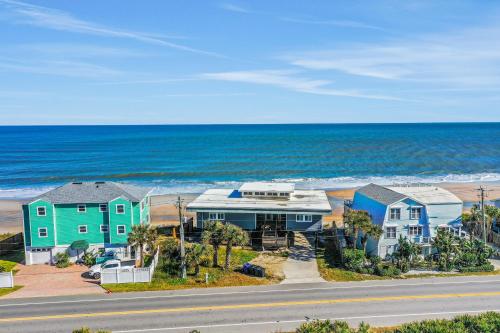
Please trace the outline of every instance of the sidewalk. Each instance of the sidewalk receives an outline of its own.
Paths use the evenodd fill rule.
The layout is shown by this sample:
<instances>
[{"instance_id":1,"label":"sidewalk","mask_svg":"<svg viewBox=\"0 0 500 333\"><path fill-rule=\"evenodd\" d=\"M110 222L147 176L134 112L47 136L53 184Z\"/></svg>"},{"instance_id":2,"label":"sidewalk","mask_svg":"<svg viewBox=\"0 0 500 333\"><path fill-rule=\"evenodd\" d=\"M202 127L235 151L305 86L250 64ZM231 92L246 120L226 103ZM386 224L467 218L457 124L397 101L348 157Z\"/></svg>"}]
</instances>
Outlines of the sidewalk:
<instances>
[{"instance_id":1,"label":"sidewalk","mask_svg":"<svg viewBox=\"0 0 500 333\"><path fill-rule=\"evenodd\" d=\"M284 265L284 269L285 279L281 282L282 284L303 283L310 283L327 282L321 278L318 270L314 248L302 233L297 232L295 235L295 245L290 248L290 254Z\"/></svg>"}]
</instances>

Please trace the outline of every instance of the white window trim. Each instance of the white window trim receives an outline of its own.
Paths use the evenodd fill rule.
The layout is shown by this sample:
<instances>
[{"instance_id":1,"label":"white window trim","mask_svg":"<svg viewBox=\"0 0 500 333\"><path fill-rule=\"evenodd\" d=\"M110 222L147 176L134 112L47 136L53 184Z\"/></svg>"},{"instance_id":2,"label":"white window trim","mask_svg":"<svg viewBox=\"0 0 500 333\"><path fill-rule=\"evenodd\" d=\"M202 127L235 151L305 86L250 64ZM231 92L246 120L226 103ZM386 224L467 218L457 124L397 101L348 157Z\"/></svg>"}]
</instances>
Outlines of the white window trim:
<instances>
[{"instance_id":1,"label":"white window trim","mask_svg":"<svg viewBox=\"0 0 500 333\"><path fill-rule=\"evenodd\" d=\"M393 226L387 226L384 234L384 238L387 239L396 239L397 237L397 227ZM390 237L388 236L389 232L389 229L396 231L394 233L394 237Z\"/></svg>"},{"instance_id":2,"label":"white window trim","mask_svg":"<svg viewBox=\"0 0 500 333\"><path fill-rule=\"evenodd\" d=\"M87 234L88 232L88 225L78 225L78 233L81 234ZM85 231L83 233L80 229L81 227L85 227Z\"/></svg>"},{"instance_id":3,"label":"white window trim","mask_svg":"<svg viewBox=\"0 0 500 333\"><path fill-rule=\"evenodd\" d=\"M420 225L409 225L408 228L408 235L413 237L414 236L422 236L423 234L423 227ZM421 232L413 233L410 231L413 229L416 228L418 232L419 229L420 231Z\"/></svg>"},{"instance_id":4,"label":"white window trim","mask_svg":"<svg viewBox=\"0 0 500 333\"><path fill-rule=\"evenodd\" d=\"M422 207L410 207L410 219L417 220L419 220L421 218L422 214ZM418 215L418 219L413 213L413 210L417 210L419 211Z\"/></svg>"},{"instance_id":5,"label":"white window trim","mask_svg":"<svg viewBox=\"0 0 500 333\"><path fill-rule=\"evenodd\" d=\"M100 227L100 233L109 233L109 226L105 224L101 224ZM106 231L103 231L103 227L106 227Z\"/></svg>"},{"instance_id":6,"label":"white window trim","mask_svg":"<svg viewBox=\"0 0 500 333\"><path fill-rule=\"evenodd\" d=\"M115 208L116 214L121 214L119 215L125 214L125 205L123 204L117 204ZM118 208L119 206L123 207L123 212L119 213L121 212L118 212Z\"/></svg>"},{"instance_id":7,"label":"white window trim","mask_svg":"<svg viewBox=\"0 0 500 333\"><path fill-rule=\"evenodd\" d=\"M47 208L44 206L37 206L36 208L37 212L37 216L47 216ZM44 214L39 214L39 208L43 208L44 212Z\"/></svg>"},{"instance_id":8,"label":"white window trim","mask_svg":"<svg viewBox=\"0 0 500 333\"><path fill-rule=\"evenodd\" d=\"M86 213L86 204L77 204L77 212L80 213ZM82 207L83 205L84 210L82 211L80 211L80 207Z\"/></svg>"},{"instance_id":9,"label":"white window trim","mask_svg":"<svg viewBox=\"0 0 500 333\"><path fill-rule=\"evenodd\" d=\"M104 203L100 204L99 205L99 212L107 212L108 210L108 205ZM100 207L104 206L105 207L104 210Z\"/></svg>"},{"instance_id":10,"label":"white window trim","mask_svg":"<svg viewBox=\"0 0 500 333\"><path fill-rule=\"evenodd\" d=\"M313 219L311 214L297 214L296 217L296 222L303 223L310 223L314 220ZM310 220L309 220L305 217L310 217ZM300 219L298 218L301 217Z\"/></svg>"},{"instance_id":11,"label":"white window trim","mask_svg":"<svg viewBox=\"0 0 500 333\"><path fill-rule=\"evenodd\" d=\"M42 228L38 228L38 238L47 238L48 236L48 228L46 227L40 227ZM46 234L45 236L41 236L40 233L41 230L45 230L45 234Z\"/></svg>"},{"instance_id":12,"label":"white window trim","mask_svg":"<svg viewBox=\"0 0 500 333\"><path fill-rule=\"evenodd\" d=\"M209 220L212 221L225 221L225 213L209 213ZM215 218L212 218L211 215L214 214L215 216Z\"/></svg>"},{"instance_id":13,"label":"white window trim","mask_svg":"<svg viewBox=\"0 0 500 333\"><path fill-rule=\"evenodd\" d=\"M117 230L116 228L117 235L122 235L126 234L126 226L124 225L117 225ZM122 227L123 227L124 231L123 233L119 232L119 228Z\"/></svg>"},{"instance_id":14,"label":"white window trim","mask_svg":"<svg viewBox=\"0 0 500 333\"><path fill-rule=\"evenodd\" d=\"M399 207L391 207L393 208L389 208L389 220L401 220L401 208ZM399 215L399 218L392 218L392 210L397 210L395 211L399 210L399 214L393 214L395 215Z\"/></svg>"}]
</instances>

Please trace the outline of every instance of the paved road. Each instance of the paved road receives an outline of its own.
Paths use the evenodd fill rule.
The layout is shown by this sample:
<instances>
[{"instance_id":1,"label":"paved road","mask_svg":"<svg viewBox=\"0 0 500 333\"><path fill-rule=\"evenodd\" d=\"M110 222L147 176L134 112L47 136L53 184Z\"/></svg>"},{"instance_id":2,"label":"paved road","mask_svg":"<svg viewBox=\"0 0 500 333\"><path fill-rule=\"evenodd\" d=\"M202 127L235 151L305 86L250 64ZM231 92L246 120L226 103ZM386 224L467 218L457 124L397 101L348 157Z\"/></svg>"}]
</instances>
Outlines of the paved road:
<instances>
[{"instance_id":1,"label":"paved road","mask_svg":"<svg viewBox=\"0 0 500 333\"><path fill-rule=\"evenodd\" d=\"M423 318L450 317L460 313L475 313L489 310L500 311L500 276L484 276L480 277L467 277L358 282L354 283L328 283L281 285L255 287L191 290L172 292L158 292L48 298L0 300L0 332L70 332L73 328L83 326L112 330L116 332L188 332L194 328L204 332L270 332L291 330L307 319L318 318L344 319L354 324L363 321L376 325L392 325Z\"/></svg>"}]
</instances>

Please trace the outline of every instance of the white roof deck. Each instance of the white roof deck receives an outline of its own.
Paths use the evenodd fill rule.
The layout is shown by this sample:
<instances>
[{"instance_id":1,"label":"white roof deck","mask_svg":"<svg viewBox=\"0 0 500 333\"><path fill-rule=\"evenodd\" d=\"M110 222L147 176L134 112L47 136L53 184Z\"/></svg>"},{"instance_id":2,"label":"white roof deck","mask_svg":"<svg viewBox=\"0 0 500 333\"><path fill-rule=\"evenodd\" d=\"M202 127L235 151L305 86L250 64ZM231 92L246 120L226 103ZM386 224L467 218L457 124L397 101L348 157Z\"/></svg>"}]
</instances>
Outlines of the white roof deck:
<instances>
[{"instance_id":1,"label":"white roof deck","mask_svg":"<svg viewBox=\"0 0 500 333\"><path fill-rule=\"evenodd\" d=\"M310 212L318 214L331 214L332 209L325 192L321 190L296 190L285 200L278 198L264 198L242 197L241 192L231 189L211 189L206 191L192 202L187 205L189 211L236 211L283 212Z\"/></svg>"},{"instance_id":2,"label":"white roof deck","mask_svg":"<svg viewBox=\"0 0 500 333\"><path fill-rule=\"evenodd\" d=\"M418 186L407 186L402 185L398 186L387 186L385 187L393 191L404 195L415 200L424 204L459 204L464 203L457 196L450 192L442 188L434 186L429 185L425 186L422 185Z\"/></svg>"},{"instance_id":3,"label":"white roof deck","mask_svg":"<svg viewBox=\"0 0 500 333\"><path fill-rule=\"evenodd\" d=\"M285 192L290 193L294 191L295 184L291 183L286 183L264 182L248 182L243 184L242 184L238 191L243 192Z\"/></svg>"}]
</instances>

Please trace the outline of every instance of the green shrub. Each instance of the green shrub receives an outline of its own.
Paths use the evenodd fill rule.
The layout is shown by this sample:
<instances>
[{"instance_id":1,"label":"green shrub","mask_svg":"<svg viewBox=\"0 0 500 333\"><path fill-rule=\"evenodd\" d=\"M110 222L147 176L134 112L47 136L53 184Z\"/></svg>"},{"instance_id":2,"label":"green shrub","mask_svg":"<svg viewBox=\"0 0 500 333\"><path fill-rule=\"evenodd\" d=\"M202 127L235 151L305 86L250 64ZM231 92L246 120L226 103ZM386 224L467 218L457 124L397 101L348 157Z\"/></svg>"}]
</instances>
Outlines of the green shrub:
<instances>
[{"instance_id":1,"label":"green shrub","mask_svg":"<svg viewBox=\"0 0 500 333\"><path fill-rule=\"evenodd\" d=\"M366 273L365 264L364 266L365 259L365 255L363 250L353 249L344 249L343 254L344 263L344 267L348 270L361 273Z\"/></svg>"},{"instance_id":2,"label":"green shrub","mask_svg":"<svg viewBox=\"0 0 500 333\"><path fill-rule=\"evenodd\" d=\"M348 324L343 321L336 321L332 322L328 320L323 321L317 320L312 321L304 323L296 330L296 333L353 333L357 331L350 329Z\"/></svg>"},{"instance_id":3,"label":"green shrub","mask_svg":"<svg viewBox=\"0 0 500 333\"><path fill-rule=\"evenodd\" d=\"M391 264L379 264L375 266L374 270L374 274L381 276L395 277L400 275L401 271L395 266Z\"/></svg>"},{"instance_id":4,"label":"green shrub","mask_svg":"<svg viewBox=\"0 0 500 333\"><path fill-rule=\"evenodd\" d=\"M99 333L111 333L110 331L102 330L92 331L90 328L86 327L81 327L83 328L73 330L72 333L94 333L92 332Z\"/></svg>"},{"instance_id":5,"label":"green shrub","mask_svg":"<svg viewBox=\"0 0 500 333\"><path fill-rule=\"evenodd\" d=\"M463 267L461 266L457 269L461 272L491 272L495 270L495 268L492 264L489 263L479 266Z\"/></svg>"},{"instance_id":6,"label":"green shrub","mask_svg":"<svg viewBox=\"0 0 500 333\"><path fill-rule=\"evenodd\" d=\"M466 315L459 316L449 320L428 320L406 324L403 325L392 332L396 333L433 333L435 332L444 333L496 333L500 332L500 313L492 312L488 312L476 316Z\"/></svg>"},{"instance_id":7,"label":"green shrub","mask_svg":"<svg viewBox=\"0 0 500 333\"><path fill-rule=\"evenodd\" d=\"M70 265L69 256L66 252L60 252L55 255L56 265L56 267L61 268L65 268L69 266Z\"/></svg>"},{"instance_id":8,"label":"green shrub","mask_svg":"<svg viewBox=\"0 0 500 333\"><path fill-rule=\"evenodd\" d=\"M83 254L82 259L83 263L88 267L90 267L96 264L96 259L97 255L93 252L95 251L87 251Z\"/></svg>"}]
</instances>

